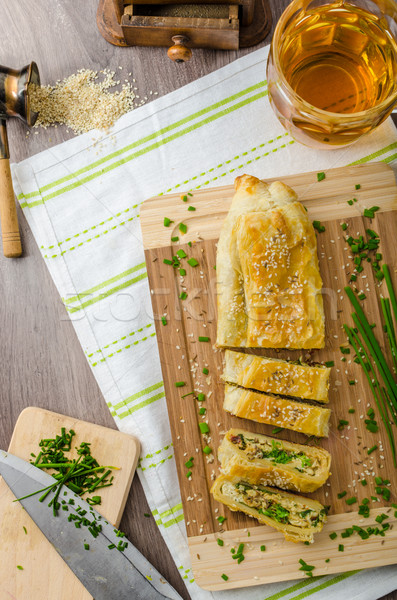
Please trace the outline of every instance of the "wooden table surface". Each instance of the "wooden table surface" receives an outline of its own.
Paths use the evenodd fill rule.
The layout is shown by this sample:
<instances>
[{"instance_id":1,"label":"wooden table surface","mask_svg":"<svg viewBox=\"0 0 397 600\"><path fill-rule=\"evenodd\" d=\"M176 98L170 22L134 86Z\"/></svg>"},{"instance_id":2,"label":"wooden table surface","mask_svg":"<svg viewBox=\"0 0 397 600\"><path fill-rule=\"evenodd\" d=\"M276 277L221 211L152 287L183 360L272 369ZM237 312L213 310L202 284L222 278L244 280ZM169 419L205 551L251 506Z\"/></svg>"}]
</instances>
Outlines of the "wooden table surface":
<instances>
[{"instance_id":1,"label":"wooden table surface","mask_svg":"<svg viewBox=\"0 0 397 600\"><path fill-rule=\"evenodd\" d=\"M86 360L73 328L23 215L18 211L24 252L22 259L9 260L0 255L0 329L1 333L0 402L0 447L7 448L18 414L27 406L34 405L113 428L115 425ZM228 63L250 51L212 51L194 50L190 63L176 65L167 58L165 48L118 48L107 43L100 35L96 26L97 0L0 0L0 36L1 42L0 63L17 69L35 59L39 66L42 83L52 83L82 68L117 70L120 65L135 78L139 96L152 98L150 91L163 95ZM185 599L190 598L153 519L144 517L149 511L139 479L135 476L130 492L121 526L131 540ZM18 161L72 137L64 126L26 136L26 128L14 118L8 126L12 161ZM274 24L289 0L270 0ZM383 600L397 600L397 592L393 592ZM263 44L270 42L270 34Z\"/></svg>"}]
</instances>

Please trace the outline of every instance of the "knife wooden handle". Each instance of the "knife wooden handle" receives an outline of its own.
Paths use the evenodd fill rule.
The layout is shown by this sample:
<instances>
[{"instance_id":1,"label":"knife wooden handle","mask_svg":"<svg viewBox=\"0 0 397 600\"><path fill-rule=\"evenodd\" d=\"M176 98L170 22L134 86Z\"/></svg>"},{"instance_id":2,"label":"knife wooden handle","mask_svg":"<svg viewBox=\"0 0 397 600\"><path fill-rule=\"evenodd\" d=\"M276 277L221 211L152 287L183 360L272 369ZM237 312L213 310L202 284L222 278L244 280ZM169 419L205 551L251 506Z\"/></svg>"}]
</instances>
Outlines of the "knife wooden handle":
<instances>
[{"instance_id":1,"label":"knife wooden handle","mask_svg":"<svg viewBox=\"0 0 397 600\"><path fill-rule=\"evenodd\" d=\"M22 249L18 221L9 161L8 157L0 160L0 216L4 257L19 257L22 253Z\"/></svg>"}]
</instances>

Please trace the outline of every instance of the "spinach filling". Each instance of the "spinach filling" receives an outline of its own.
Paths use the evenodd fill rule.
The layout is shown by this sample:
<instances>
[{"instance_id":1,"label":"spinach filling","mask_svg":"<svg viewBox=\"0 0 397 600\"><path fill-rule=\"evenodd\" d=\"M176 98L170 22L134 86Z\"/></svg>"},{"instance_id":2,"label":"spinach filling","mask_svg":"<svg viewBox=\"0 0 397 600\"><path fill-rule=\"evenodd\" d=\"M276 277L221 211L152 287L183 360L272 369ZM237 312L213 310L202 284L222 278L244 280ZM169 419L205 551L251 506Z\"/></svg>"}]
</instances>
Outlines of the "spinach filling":
<instances>
[{"instance_id":1,"label":"spinach filling","mask_svg":"<svg viewBox=\"0 0 397 600\"><path fill-rule=\"evenodd\" d=\"M296 502L290 501L290 509L284 506L276 500L265 496L270 496L276 493L268 489L261 486L257 486L251 485L243 481L234 484L235 489L245 497L246 502L239 501L249 508L255 508L260 513L280 523L297 525L296 520L300 518L300 522L299 526L304 527L310 526L317 527L318 524L323 521L325 517L328 513L329 507L324 507L319 511L310 508L299 511ZM253 495L249 495L249 491L257 492ZM303 524L302 519L305 521Z\"/></svg>"},{"instance_id":2,"label":"spinach filling","mask_svg":"<svg viewBox=\"0 0 397 600\"><path fill-rule=\"evenodd\" d=\"M283 447L281 443L274 440L271 441L272 446L271 450L264 450L260 448L260 444L256 439L245 438L241 433L235 436L231 436L230 441L238 446L238 448L244 451L247 447L247 442L253 443L256 449L262 454L261 458L266 458L272 460L272 462L280 464L287 464L297 459L301 461L301 467L295 467L298 471L303 472L305 468L312 466L312 460L303 452L286 451Z\"/></svg>"}]
</instances>

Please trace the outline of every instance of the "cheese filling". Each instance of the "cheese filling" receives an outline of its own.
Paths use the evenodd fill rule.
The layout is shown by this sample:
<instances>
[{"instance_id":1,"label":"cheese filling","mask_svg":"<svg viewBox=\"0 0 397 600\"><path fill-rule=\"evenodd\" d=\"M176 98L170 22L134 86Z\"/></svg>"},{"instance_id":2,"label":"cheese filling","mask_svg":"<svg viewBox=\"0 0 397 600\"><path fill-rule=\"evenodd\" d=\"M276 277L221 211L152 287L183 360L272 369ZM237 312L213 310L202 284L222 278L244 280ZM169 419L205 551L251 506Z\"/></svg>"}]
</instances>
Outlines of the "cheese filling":
<instances>
[{"instance_id":1,"label":"cheese filling","mask_svg":"<svg viewBox=\"0 0 397 600\"><path fill-rule=\"evenodd\" d=\"M236 502L257 510L257 512L270 518L280 523L292 525L303 529L315 527L326 520L327 509L324 508L319 511L309 507L302 502L285 496L279 495L262 486L251 485L239 480L238 483L225 482L222 486L221 490L224 495Z\"/></svg>"},{"instance_id":2,"label":"cheese filling","mask_svg":"<svg viewBox=\"0 0 397 600\"><path fill-rule=\"evenodd\" d=\"M253 461L257 459L266 459L276 464L287 464L299 472L312 476L316 475L320 465L317 457L308 457L303 451L297 452L292 450L288 450L283 447L282 443L274 440L270 442L256 438L248 438L242 434L230 437L230 441L238 446L238 448L244 452L248 460Z\"/></svg>"}]
</instances>

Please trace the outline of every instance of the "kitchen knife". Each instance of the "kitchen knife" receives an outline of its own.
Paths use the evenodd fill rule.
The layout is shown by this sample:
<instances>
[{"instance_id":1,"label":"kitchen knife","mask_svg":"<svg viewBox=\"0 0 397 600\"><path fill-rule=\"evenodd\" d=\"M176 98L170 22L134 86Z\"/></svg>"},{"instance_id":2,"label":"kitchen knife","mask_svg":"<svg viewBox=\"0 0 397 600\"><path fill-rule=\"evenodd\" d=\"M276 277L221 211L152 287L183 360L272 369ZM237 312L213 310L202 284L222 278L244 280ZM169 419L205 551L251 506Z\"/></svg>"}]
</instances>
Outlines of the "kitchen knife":
<instances>
[{"instance_id":1,"label":"kitchen knife","mask_svg":"<svg viewBox=\"0 0 397 600\"><path fill-rule=\"evenodd\" d=\"M179 594L161 576L137 549L111 524L91 506L67 487L63 485L58 499L60 506L55 517L52 506L48 507L49 502L56 495L52 489L43 502L38 501L42 493L30 495L44 488L50 488L57 483L52 476L31 464L7 452L0 450L0 474L30 516L85 587L96 600L160 600L166 598L173 600L182 600ZM123 551L116 548L122 546L127 543Z\"/></svg>"}]
</instances>

